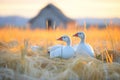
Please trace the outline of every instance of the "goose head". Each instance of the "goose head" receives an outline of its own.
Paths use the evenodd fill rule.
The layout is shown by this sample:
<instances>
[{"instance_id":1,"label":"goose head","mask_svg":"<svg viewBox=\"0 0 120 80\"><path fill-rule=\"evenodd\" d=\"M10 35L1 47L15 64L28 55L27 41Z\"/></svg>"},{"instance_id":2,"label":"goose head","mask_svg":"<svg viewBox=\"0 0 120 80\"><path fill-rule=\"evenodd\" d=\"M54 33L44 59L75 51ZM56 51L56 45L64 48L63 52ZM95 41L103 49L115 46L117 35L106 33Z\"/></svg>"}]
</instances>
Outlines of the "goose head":
<instances>
[{"instance_id":1,"label":"goose head","mask_svg":"<svg viewBox=\"0 0 120 80\"><path fill-rule=\"evenodd\" d=\"M83 32L78 32L72 36L77 37L78 37L82 40L80 41L83 42L85 41L85 33Z\"/></svg>"},{"instance_id":2,"label":"goose head","mask_svg":"<svg viewBox=\"0 0 120 80\"><path fill-rule=\"evenodd\" d=\"M69 36L65 35L62 36L56 40L60 40L63 41L67 43L67 45L70 45L70 40Z\"/></svg>"}]
</instances>

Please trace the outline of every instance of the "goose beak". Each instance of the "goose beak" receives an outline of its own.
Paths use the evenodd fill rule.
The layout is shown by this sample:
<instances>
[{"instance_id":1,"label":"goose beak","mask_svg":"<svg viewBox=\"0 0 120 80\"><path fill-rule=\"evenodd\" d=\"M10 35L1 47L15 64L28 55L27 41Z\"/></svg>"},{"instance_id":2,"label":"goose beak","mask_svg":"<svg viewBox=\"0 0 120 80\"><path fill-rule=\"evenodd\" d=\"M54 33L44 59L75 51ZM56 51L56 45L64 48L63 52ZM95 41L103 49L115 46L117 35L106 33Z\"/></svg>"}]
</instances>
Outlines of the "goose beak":
<instances>
[{"instance_id":1,"label":"goose beak","mask_svg":"<svg viewBox=\"0 0 120 80\"><path fill-rule=\"evenodd\" d=\"M78 37L78 33L77 33L72 36L74 37Z\"/></svg>"},{"instance_id":2,"label":"goose beak","mask_svg":"<svg viewBox=\"0 0 120 80\"><path fill-rule=\"evenodd\" d=\"M62 37L61 37L56 40L58 40L62 41Z\"/></svg>"}]
</instances>

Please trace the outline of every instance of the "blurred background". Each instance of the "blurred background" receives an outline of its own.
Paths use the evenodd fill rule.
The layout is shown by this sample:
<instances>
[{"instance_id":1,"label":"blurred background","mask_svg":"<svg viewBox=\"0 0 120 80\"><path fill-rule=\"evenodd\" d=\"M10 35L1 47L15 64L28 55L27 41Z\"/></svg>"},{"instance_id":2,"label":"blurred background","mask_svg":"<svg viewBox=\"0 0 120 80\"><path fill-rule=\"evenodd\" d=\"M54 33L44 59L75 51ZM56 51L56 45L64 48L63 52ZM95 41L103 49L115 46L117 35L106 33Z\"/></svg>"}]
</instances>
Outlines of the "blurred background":
<instances>
[{"instance_id":1,"label":"blurred background","mask_svg":"<svg viewBox=\"0 0 120 80\"><path fill-rule=\"evenodd\" d=\"M37 16L43 8L44 8L49 4L51 4L58 9L64 14L68 17L75 20L78 24L83 25L85 23L89 26L95 24L99 25L103 27L105 21L109 23L112 22L110 23L116 24L120 24L120 0L96 0L98 1L94 0L0 0L0 6L1 4L0 11L0 26L8 25L21 26L26 26L26 25L29 21L31 19Z\"/></svg>"},{"instance_id":2,"label":"blurred background","mask_svg":"<svg viewBox=\"0 0 120 80\"><path fill-rule=\"evenodd\" d=\"M120 0L0 0L0 80L120 80ZM67 45L62 41L57 41L58 38L63 35L68 35L71 40L71 46L79 45L81 39L73 37L73 35L80 31L86 32L86 42L90 44L94 50L95 54L95 58L81 56L77 55L76 57L68 59L56 58L51 59L48 53L48 48L52 46L61 44L62 45ZM62 57L62 52L61 55Z\"/></svg>"}]
</instances>

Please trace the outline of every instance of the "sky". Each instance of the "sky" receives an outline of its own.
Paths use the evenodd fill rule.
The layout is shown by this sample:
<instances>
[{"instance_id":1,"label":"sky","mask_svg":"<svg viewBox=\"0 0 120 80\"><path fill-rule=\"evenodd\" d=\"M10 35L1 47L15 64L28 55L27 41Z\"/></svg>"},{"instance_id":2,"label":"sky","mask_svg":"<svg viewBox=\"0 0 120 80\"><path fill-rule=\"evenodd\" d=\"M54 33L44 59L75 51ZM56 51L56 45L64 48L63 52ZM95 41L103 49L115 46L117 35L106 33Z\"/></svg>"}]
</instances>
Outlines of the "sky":
<instances>
[{"instance_id":1,"label":"sky","mask_svg":"<svg viewBox=\"0 0 120 80\"><path fill-rule=\"evenodd\" d=\"M49 3L52 3L60 9L63 13L69 17L74 18L120 18L120 0L0 0L0 16L22 16L24 17L31 18L37 15L39 11Z\"/></svg>"}]
</instances>

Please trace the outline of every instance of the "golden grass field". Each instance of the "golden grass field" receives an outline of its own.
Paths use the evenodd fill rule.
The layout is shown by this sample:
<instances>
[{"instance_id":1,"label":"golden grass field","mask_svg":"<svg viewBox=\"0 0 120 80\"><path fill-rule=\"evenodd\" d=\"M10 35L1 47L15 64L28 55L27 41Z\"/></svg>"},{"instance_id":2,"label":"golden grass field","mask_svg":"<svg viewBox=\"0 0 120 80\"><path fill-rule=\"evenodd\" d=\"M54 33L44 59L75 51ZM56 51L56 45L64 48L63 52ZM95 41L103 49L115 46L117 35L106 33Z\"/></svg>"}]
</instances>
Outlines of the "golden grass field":
<instances>
[{"instance_id":1,"label":"golden grass field","mask_svg":"<svg viewBox=\"0 0 120 80\"><path fill-rule=\"evenodd\" d=\"M119 26L108 25L106 28L100 29L96 27L92 27L88 29L84 28L76 28L70 27L67 29L59 29L61 28L54 30L42 30L38 29L32 30L28 28L29 29L23 29L11 27L1 28L0 31L0 80L120 80L120 30ZM88 42L93 48L95 52L96 56L96 58L85 57L81 56L67 60L66 60L59 58L50 59L48 54L47 53L47 48L50 46L57 44L66 44L63 42L57 41L56 39L65 34L70 36L72 41L72 45L78 44L80 40L80 39L71 36L74 34L79 31L84 31L86 34L86 42ZM37 45L41 47L41 49L33 53L29 47L33 45Z\"/></svg>"}]
</instances>

